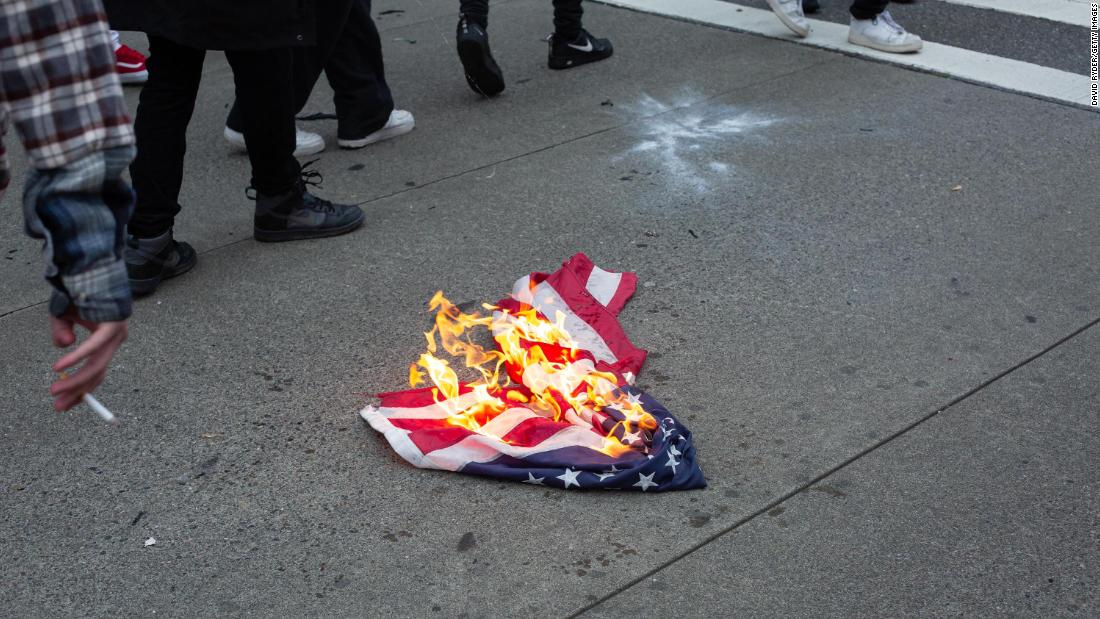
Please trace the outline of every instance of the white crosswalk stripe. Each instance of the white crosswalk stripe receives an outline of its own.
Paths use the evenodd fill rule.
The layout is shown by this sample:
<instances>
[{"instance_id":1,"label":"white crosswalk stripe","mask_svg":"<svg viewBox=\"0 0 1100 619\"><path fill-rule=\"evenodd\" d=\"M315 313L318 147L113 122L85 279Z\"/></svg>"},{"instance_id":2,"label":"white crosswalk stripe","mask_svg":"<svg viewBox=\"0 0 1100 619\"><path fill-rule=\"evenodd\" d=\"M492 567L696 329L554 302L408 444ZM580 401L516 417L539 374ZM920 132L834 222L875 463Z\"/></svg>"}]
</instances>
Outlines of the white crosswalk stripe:
<instances>
[{"instance_id":1,"label":"white crosswalk stripe","mask_svg":"<svg viewBox=\"0 0 1100 619\"><path fill-rule=\"evenodd\" d=\"M1082 106L1090 106L1090 77L1022 61L927 41L919 54L891 54L853 45L847 42L848 25L810 19L812 31L806 39L797 39L770 11L737 5L719 0L596 0L604 4L767 36L773 38L796 41L800 43L924 71L947 75L965 81ZM1072 5L1079 4L1068 0L1050 0Z\"/></svg>"},{"instance_id":2,"label":"white crosswalk stripe","mask_svg":"<svg viewBox=\"0 0 1100 619\"><path fill-rule=\"evenodd\" d=\"M1083 27L1089 27L1091 10L1087 0L941 0L948 3L975 7L1045 19Z\"/></svg>"}]
</instances>

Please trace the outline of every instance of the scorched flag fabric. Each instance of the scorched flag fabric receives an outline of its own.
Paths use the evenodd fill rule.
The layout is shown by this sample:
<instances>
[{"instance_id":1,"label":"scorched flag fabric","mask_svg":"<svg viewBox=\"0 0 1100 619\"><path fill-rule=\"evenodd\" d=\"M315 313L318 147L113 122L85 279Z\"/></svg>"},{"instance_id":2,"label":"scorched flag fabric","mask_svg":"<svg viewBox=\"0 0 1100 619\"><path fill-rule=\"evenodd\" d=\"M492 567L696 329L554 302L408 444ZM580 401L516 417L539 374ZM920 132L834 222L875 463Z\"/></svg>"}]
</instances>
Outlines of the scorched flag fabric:
<instances>
[{"instance_id":1,"label":"scorched flag fabric","mask_svg":"<svg viewBox=\"0 0 1100 619\"><path fill-rule=\"evenodd\" d=\"M657 401L633 386L647 353L631 344L616 317L637 288L635 274L600 270L585 254L577 254L552 274L534 273L517 281L510 296L492 307L491 330L498 349L484 354L475 346L458 344L467 357L491 368L494 360L508 372L502 385L495 375L488 384L456 383L450 388L437 379L436 386L379 394L380 406L367 406L359 415L384 436L400 456L417 467L451 471L567 489L615 489L651 492L700 488L707 486L697 462L691 433ZM455 375L428 354L419 363L435 378ZM461 315L453 306L444 305L451 317ZM490 325L489 317L477 324Z\"/></svg>"}]
</instances>

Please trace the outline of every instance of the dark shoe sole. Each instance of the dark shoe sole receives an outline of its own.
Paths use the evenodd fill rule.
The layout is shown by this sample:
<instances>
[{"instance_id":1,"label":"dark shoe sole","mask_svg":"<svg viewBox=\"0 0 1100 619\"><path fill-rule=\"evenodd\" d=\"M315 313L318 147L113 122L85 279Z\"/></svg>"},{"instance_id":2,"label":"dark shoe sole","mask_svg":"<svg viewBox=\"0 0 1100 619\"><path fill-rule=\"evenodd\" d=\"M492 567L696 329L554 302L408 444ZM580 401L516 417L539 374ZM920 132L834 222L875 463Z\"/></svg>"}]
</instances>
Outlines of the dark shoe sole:
<instances>
[{"instance_id":1,"label":"dark shoe sole","mask_svg":"<svg viewBox=\"0 0 1100 619\"><path fill-rule=\"evenodd\" d=\"M191 270L197 263L197 256L193 248L188 243L179 243L182 261L171 269L162 273L156 277L139 279L129 278L131 293L134 298L140 298L150 295L156 291L164 280L170 279L184 274Z\"/></svg>"},{"instance_id":2,"label":"dark shoe sole","mask_svg":"<svg viewBox=\"0 0 1100 619\"><path fill-rule=\"evenodd\" d=\"M254 240L261 242L283 242L332 237L349 233L362 226L365 220L365 214L361 212L356 219L346 224L337 227L327 228L311 228L284 230L266 230L254 227Z\"/></svg>"},{"instance_id":3,"label":"dark shoe sole","mask_svg":"<svg viewBox=\"0 0 1100 619\"><path fill-rule=\"evenodd\" d=\"M563 57L561 56L550 56L548 63L549 68L555 70L564 70L604 60L613 56L613 50L609 50L605 53L599 54L589 54L582 56Z\"/></svg>"},{"instance_id":4,"label":"dark shoe sole","mask_svg":"<svg viewBox=\"0 0 1100 619\"><path fill-rule=\"evenodd\" d=\"M477 41L465 40L458 43L458 52L468 84L473 91L487 97L492 97L500 94L506 88L502 73L491 68L494 62L488 49Z\"/></svg>"}]
</instances>

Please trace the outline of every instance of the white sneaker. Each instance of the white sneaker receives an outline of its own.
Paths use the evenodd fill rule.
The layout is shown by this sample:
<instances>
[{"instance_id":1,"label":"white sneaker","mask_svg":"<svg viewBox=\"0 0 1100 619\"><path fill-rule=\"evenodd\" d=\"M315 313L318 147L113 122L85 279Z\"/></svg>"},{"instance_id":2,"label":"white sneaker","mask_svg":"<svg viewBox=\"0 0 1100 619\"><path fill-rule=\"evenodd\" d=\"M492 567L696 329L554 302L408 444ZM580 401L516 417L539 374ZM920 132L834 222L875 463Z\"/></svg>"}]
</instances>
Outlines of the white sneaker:
<instances>
[{"instance_id":1,"label":"white sneaker","mask_svg":"<svg viewBox=\"0 0 1100 619\"><path fill-rule=\"evenodd\" d=\"M360 139L338 139L338 143L341 148L350 149L362 148L370 144L406 134L413 130L415 126L414 116L408 111L395 109L391 113L387 122L382 128Z\"/></svg>"},{"instance_id":2,"label":"white sneaker","mask_svg":"<svg viewBox=\"0 0 1100 619\"><path fill-rule=\"evenodd\" d=\"M767 0L769 6L782 23L798 36L804 38L810 33L810 27L808 22L805 17L802 5L802 0Z\"/></svg>"},{"instance_id":3,"label":"white sneaker","mask_svg":"<svg viewBox=\"0 0 1100 619\"><path fill-rule=\"evenodd\" d=\"M918 52L922 47L922 41L919 36L909 33L894 20L888 11L884 11L875 18L868 20L858 20L852 17L848 39L850 43L886 52L901 53Z\"/></svg>"},{"instance_id":4,"label":"white sneaker","mask_svg":"<svg viewBox=\"0 0 1100 619\"><path fill-rule=\"evenodd\" d=\"M322 137L318 134L301 130L296 128L296 146L293 155L297 157L315 154L323 151L326 146ZM233 130L226 125L223 134L224 138L231 144L243 151L247 151L246 145L243 133Z\"/></svg>"}]
</instances>

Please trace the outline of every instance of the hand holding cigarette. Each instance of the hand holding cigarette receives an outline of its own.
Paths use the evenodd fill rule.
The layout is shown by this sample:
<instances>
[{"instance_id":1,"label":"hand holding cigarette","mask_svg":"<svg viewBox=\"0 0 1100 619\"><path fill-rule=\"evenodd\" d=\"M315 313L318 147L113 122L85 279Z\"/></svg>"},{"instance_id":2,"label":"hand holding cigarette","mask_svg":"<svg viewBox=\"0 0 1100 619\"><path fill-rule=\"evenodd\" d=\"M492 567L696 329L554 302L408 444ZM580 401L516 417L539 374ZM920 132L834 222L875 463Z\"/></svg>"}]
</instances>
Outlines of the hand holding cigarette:
<instances>
[{"instance_id":1,"label":"hand holding cigarette","mask_svg":"<svg viewBox=\"0 0 1100 619\"><path fill-rule=\"evenodd\" d=\"M109 363L118 349L125 340L128 332L126 321L96 323L84 320L71 313L60 317L51 317L52 340L56 347L67 347L76 342L75 325L82 326L90 331L90 336L75 349L64 355L54 364L53 370L60 373L60 379L52 384L50 390L56 411L68 410L82 400L105 419L104 411L113 419L113 415L90 395L102 382L106 375ZM79 372L70 372L77 367L81 366Z\"/></svg>"},{"instance_id":2,"label":"hand holding cigarette","mask_svg":"<svg viewBox=\"0 0 1100 619\"><path fill-rule=\"evenodd\" d=\"M88 407L105 421L116 426L121 424L110 410L105 407L101 402L89 393L84 393L81 399ZM63 380L69 378L68 372L61 372L60 376Z\"/></svg>"}]
</instances>

